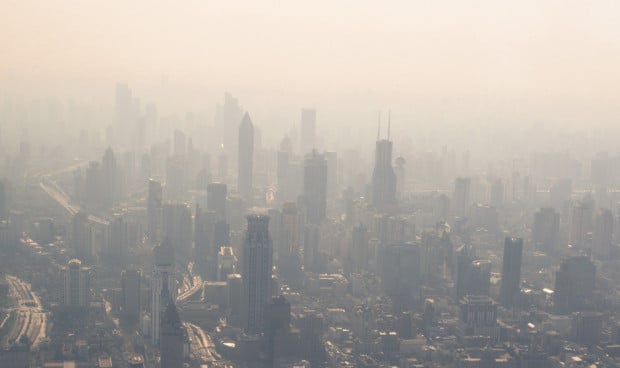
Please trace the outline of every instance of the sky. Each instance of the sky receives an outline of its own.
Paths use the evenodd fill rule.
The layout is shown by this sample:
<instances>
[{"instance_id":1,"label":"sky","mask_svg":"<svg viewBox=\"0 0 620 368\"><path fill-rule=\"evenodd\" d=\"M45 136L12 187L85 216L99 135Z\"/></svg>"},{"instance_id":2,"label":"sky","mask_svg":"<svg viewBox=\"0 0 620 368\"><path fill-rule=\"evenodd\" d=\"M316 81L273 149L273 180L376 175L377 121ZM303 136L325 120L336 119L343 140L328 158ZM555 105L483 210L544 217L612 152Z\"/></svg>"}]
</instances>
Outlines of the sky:
<instances>
[{"instance_id":1,"label":"sky","mask_svg":"<svg viewBox=\"0 0 620 368\"><path fill-rule=\"evenodd\" d=\"M144 101L155 101L166 111L211 110L228 90L259 120L293 124L303 106L316 107L325 130L350 129L361 125L375 128L377 112L391 110L395 127L407 130L431 124L510 127L520 123L577 126L617 124L620 101L620 1L508 1L498 0L370 1L366 0L260 1L80 1L74 0L58 1L4 0L0 2L0 93L50 97L64 96L112 104L115 82L127 82Z\"/></svg>"}]
</instances>

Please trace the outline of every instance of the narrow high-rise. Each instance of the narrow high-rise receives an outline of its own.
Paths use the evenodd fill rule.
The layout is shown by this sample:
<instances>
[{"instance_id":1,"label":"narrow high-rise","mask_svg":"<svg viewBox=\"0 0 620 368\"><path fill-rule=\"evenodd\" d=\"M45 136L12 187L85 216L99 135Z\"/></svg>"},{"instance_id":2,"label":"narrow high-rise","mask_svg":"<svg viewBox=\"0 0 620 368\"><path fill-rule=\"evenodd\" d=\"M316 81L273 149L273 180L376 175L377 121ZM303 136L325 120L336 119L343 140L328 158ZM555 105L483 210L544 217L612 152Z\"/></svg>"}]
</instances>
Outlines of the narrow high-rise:
<instances>
[{"instance_id":1,"label":"narrow high-rise","mask_svg":"<svg viewBox=\"0 0 620 368\"><path fill-rule=\"evenodd\" d=\"M155 246L153 250L154 260L154 266L151 281L152 297L151 336L153 344L157 345L160 341L161 323L164 312L170 301L176 302L177 288L174 269L174 252L172 245L167 238L159 245Z\"/></svg>"},{"instance_id":2,"label":"narrow high-rise","mask_svg":"<svg viewBox=\"0 0 620 368\"><path fill-rule=\"evenodd\" d=\"M500 291L500 300L503 305L507 307L513 307L518 300L520 292L520 282L523 244L523 240L520 238L513 238L507 237L505 240L504 247L502 271L502 279Z\"/></svg>"},{"instance_id":3,"label":"narrow high-rise","mask_svg":"<svg viewBox=\"0 0 620 368\"><path fill-rule=\"evenodd\" d=\"M122 299L121 303L122 311L122 317L127 321L131 323L137 323L140 321L141 307L141 271L136 269L124 270L121 275L122 293Z\"/></svg>"},{"instance_id":4,"label":"narrow high-rise","mask_svg":"<svg viewBox=\"0 0 620 368\"><path fill-rule=\"evenodd\" d=\"M559 235L560 215L554 208L542 208L534 214L534 222L532 232L532 238L534 246L537 250L542 250L548 253L553 253L557 249L559 241Z\"/></svg>"},{"instance_id":5,"label":"narrow high-rise","mask_svg":"<svg viewBox=\"0 0 620 368\"><path fill-rule=\"evenodd\" d=\"M227 189L227 185L223 183L209 183L207 187L207 210L216 213L219 220L226 220L226 207Z\"/></svg>"},{"instance_id":6,"label":"narrow high-rise","mask_svg":"<svg viewBox=\"0 0 620 368\"><path fill-rule=\"evenodd\" d=\"M238 152L238 191L247 206L251 206L253 198L252 182L253 170L254 137L254 128L252 122L248 113L246 112L239 127Z\"/></svg>"},{"instance_id":7,"label":"narrow high-rise","mask_svg":"<svg viewBox=\"0 0 620 368\"><path fill-rule=\"evenodd\" d=\"M311 152L316 148L316 110L305 108L301 110L300 145L300 152L302 156Z\"/></svg>"},{"instance_id":8,"label":"narrow high-rise","mask_svg":"<svg viewBox=\"0 0 620 368\"><path fill-rule=\"evenodd\" d=\"M272 269L272 241L269 234L269 217L265 215L249 215L247 218L247 229L242 249L242 265L241 270L243 283L242 306L242 326L247 333L258 333L262 332L263 327L265 307L271 301Z\"/></svg>"},{"instance_id":9,"label":"narrow high-rise","mask_svg":"<svg viewBox=\"0 0 620 368\"><path fill-rule=\"evenodd\" d=\"M313 224L319 224L326 218L327 198L327 177L328 171L327 162L324 155L320 154L314 149L310 154L306 155L304 162L303 196L306 213L306 222Z\"/></svg>"},{"instance_id":10,"label":"narrow high-rise","mask_svg":"<svg viewBox=\"0 0 620 368\"><path fill-rule=\"evenodd\" d=\"M147 210L148 221L147 236L152 245L160 241L162 218L162 198L163 192L161 183L153 179L149 179L148 187Z\"/></svg>"},{"instance_id":11,"label":"narrow high-rise","mask_svg":"<svg viewBox=\"0 0 620 368\"><path fill-rule=\"evenodd\" d=\"M163 315L161 326L161 359L160 368L175 368L183 366L183 348L185 337L185 332L176 306L171 300L167 305Z\"/></svg>"},{"instance_id":12,"label":"narrow high-rise","mask_svg":"<svg viewBox=\"0 0 620 368\"><path fill-rule=\"evenodd\" d=\"M89 306L90 286L90 269L83 266L80 260L76 259L72 259L68 263L65 269L65 281L64 285L65 291L64 298L66 307L75 308L86 308Z\"/></svg>"},{"instance_id":13,"label":"narrow high-rise","mask_svg":"<svg viewBox=\"0 0 620 368\"><path fill-rule=\"evenodd\" d=\"M612 212L608 209L599 209L596 215L595 219L593 235L593 244L592 248L594 255L603 259L610 256L612 250L614 219Z\"/></svg>"},{"instance_id":14,"label":"narrow high-rise","mask_svg":"<svg viewBox=\"0 0 620 368\"><path fill-rule=\"evenodd\" d=\"M375 155L375 164L372 176L372 204L378 211L384 211L396 205L396 175L392 165L392 158L393 144L389 137L389 127L387 139L381 139L377 136Z\"/></svg>"},{"instance_id":15,"label":"narrow high-rise","mask_svg":"<svg viewBox=\"0 0 620 368\"><path fill-rule=\"evenodd\" d=\"M453 201L454 205L453 206L454 216L459 217L467 217L471 203L471 179L467 177L460 177L455 180Z\"/></svg>"}]
</instances>

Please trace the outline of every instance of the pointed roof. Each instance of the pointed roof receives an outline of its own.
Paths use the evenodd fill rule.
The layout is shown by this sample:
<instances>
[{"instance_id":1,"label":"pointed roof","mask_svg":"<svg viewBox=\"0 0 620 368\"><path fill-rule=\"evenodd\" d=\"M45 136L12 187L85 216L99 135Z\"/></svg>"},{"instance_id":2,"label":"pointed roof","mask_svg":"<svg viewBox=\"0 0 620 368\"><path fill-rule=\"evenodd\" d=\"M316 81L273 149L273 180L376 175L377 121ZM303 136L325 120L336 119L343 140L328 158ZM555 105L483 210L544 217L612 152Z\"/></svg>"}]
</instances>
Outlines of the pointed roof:
<instances>
[{"instance_id":1,"label":"pointed roof","mask_svg":"<svg viewBox=\"0 0 620 368\"><path fill-rule=\"evenodd\" d=\"M248 112L246 111L242 119L240 126L240 128L251 127L253 128L253 124L250 117Z\"/></svg>"}]
</instances>

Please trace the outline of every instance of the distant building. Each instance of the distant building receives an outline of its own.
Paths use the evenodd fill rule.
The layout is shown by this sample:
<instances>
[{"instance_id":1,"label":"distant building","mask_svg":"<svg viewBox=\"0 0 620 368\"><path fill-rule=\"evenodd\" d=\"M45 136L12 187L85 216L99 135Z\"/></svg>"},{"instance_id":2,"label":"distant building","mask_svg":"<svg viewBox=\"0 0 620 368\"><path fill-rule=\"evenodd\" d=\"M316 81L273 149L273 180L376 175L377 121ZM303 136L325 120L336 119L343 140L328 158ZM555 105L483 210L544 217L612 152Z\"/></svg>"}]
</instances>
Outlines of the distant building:
<instances>
[{"instance_id":1,"label":"distant building","mask_svg":"<svg viewBox=\"0 0 620 368\"><path fill-rule=\"evenodd\" d=\"M535 248L550 253L554 253L559 244L559 236L560 214L552 208L542 208L534 214L534 222L532 232L532 238Z\"/></svg>"},{"instance_id":2,"label":"distant building","mask_svg":"<svg viewBox=\"0 0 620 368\"><path fill-rule=\"evenodd\" d=\"M171 202L165 204L163 207L163 221L162 238L168 238L175 250L175 253L181 255L181 257L188 257L191 255L192 239L192 216L190 207L185 203Z\"/></svg>"},{"instance_id":3,"label":"distant building","mask_svg":"<svg viewBox=\"0 0 620 368\"><path fill-rule=\"evenodd\" d=\"M177 293L176 275L174 268L174 251L169 239L165 238L162 243L154 247L153 251L154 261L154 266L151 278L151 292L152 296L151 313L151 341L157 346L160 342L160 329L164 312L170 300L176 301Z\"/></svg>"},{"instance_id":4,"label":"distant building","mask_svg":"<svg viewBox=\"0 0 620 368\"><path fill-rule=\"evenodd\" d=\"M313 224L320 224L326 218L327 198L327 175L328 173L327 162L322 154L320 154L314 149L310 154L306 155L304 163L303 195L306 212L306 221Z\"/></svg>"},{"instance_id":5,"label":"distant building","mask_svg":"<svg viewBox=\"0 0 620 368\"><path fill-rule=\"evenodd\" d=\"M219 220L226 220L226 209L227 189L227 185L223 183L209 183L207 187L207 211L213 211L217 215Z\"/></svg>"},{"instance_id":6,"label":"distant building","mask_svg":"<svg viewBox=\"0 0 620 368\"><path fill-rule=\"evenodd\" d=\"M462 336L488 336L494 343L499 337L499 328L497 322L497 311L498 305L489 296L475 295L466 295L459 301L460 317L462 324L461 332Z\"/></svg>"},{"instance_id":7,"label":"distant building","mask_svg":"<svg viewBox=\"0 0 620 368\"><path fill-rule=\"evenodd\" d=\"M0 181L0 221L4 220L8 220L9 215L8 204L8 199L6 187L5 183Z\"/></svg>"},{"instance_id":8,"label":"distant building","mask_svg":"<svg viewBox=\"0 0 620 368\"><path fill-rule=\"evenodd\" d=\"M456 294L457 300L461 300L466 295L489 295L490 291L490 275L491 263L487 260L479 260L474 258L463 249L462 248L457 256L456 285Z\"/></svg>"},{"instance_id":9,"label":"distant building","mask_svg":"<svg viewBox=\"0 0 620 368\"><path fill-rule=\"evenodd\" d=\"M555 284L554 303L557 312L561 314L568 314L577 311L587 310L590 306L596 281L596 267L589 257L585 256L576 256L564 260L555 274Z\"/></svg>"},{"instance_id":10,"label":"distant building","mask_svg":"<svg viewBox=\"0 0 620 368\"><path fill-rule=\"evenodd\" d=\"M238 191L240 195L245 202L246 206L251 206L253 201L253 165L254 143L254 128L248 113L246 112L243 117L239 126L238 145Z\"/></svg>"},{"instance_id":11,"label":"distant building","mask_svg":"<svg viewBox=\"0 0 620 368\"><path fill-rule=\"evenodd\" d=\"M386 295L391 298L395 310L401 310L412 304L417 295L421 280L420 269L421 250L419 245L414 243L405 243L403 244L391 244L383 247L380 254L381 266L382 289Z\"/></svg>"},{"instance_id":12,"label":"distant building","mask_svg":"<svg viewBox=\"0 0 620 368\"><path fill-rule=\"evenodd\" d=\"M264 215L249 215L247 218L248 225L244 241L242 247L242 264L241 271L243 284L242 305L242 325L245 331L251 333L259 333L263 331L263 320L265 308L271 297L272 275L272 241L268 232L269 217Z\"/></svg>"},{"instance_id":13,"label":"distant building","mask_svg":"<svg viewBox=\"0 0 620 368\"><path fill-rule=\"evenodd\" d=\"M454 194L452 199L454 216L459 217L467 217L469 213L469 208L471 204L471 178L458 177L460 178L456 178L454 186Z\"/></svg>"},{"instance_id":14,"label":"distant building","mask_svg":"<svg viewBox=\"0 0 620 368\"><path fill-rule=\"evenodd\" d=\"M160 368L177 368L182 367L183 363L185 336L185 332L175 304L171 301L169 301L165 310L161 323L161 339L160 343L161 357Z\"/></svg>"},{"instance_id":15,"label":"distant building","mask_svg":"<svg viewBox=\"0 0 620 368\"><path fill-rule=\"evenodd\" d=\"M507 307L513 307L518 301L520 293L520 281L523 246L523 239L519 238L514 238L506 237L504 244L504 248L502 270L502 278L500 292L500 302Z\"/></svg>"},{"instance_id":16,"label":"distant building","mask_svg":"<svg viewBox=\"0 0 620 368\"><path fill-rule=\"evenodd\" d=\"M90 284L91 272L90 268L82 266L81 260L76 259L70 260L65 268L65 279L64 286L65 292L64 305L73 308L88 308L90 300Z\"/></svg>"},{"instance_id":17,"label":"distant building","mask_svg":"<svg viewBox=\"0 0 620 368\"><path fill-rule=\"evenodd\" d=\"M87 263L91 263L95 261L94 248L94 231L88 219L88 216L83 212L76 213L71 221L70 230L70 243L74 251L77 258Z\"/></svg>"},{"instance_id":18,"label":"distant building","mask_svg":"<svg viewBox=\"0 0 620 368\"><path fill-rule=\"evenodd\" d=\"M163 192L161 183L153 179L149 179L148 186L147 208L148 226L147 232L148 238L151 244L157 244L161 239L162 213L162 204Z\"/></svg>"},{"instance_id":19,"label":"distant building","mask_svg":"<svg viewBox=\"0 0 620 368\"><path fill-rule=\"evenodd\" d=\"M600 209L597 213L595 218L592 249L594 254L598 257L605 259L611 255L613 242L614 220L612 212L607 209Z\"/></svg>"},{"instance_id":20,"label":"distant building","mask_svg":"<svg viewBox=\"0 0 620 368\"><path fill-rule=\"evenodd\" d=\"M392 166L392 156L393 144L388 135L388 139L381 139L377 138L375 153L375 163L372 175L372 204L378 211L385 211L396 205L396 175Z\"/></svg>"},{"instance_id":21,"label":"distant building","mask_svg":"<svg viewBox=\"0 0 620 368\"><path fill-rule=\"evenodd\" d=\"M140 321L141 311L141 292L142 294L141 279L142 276L140 270L124 270L121 275L122 298L121 303L122 315L129 323L136 323Z\"/></svg>"},{"instance_id":22,"label":"distant building","mask_svg":"<svg viewBox=\"0 0 620 368\"><path fill-rule=\"evenodd\" d=\"M594 207L594 203L591 198L587 198L574 204L571 214L569 234L569 244L575 247L584 249L589 247L591 244L591 238L593 229Z\"/></svg>"},{"instance_id":23,"label":"distant building","mask_svg":"<svg viewBox=\"0 0 620 368\"><path fill-rule=\"evenodd\" d=\"M304 108L301 111L300 143L300 152L302 156L308 153L312 152L312 150L317 148L316 143L316 110Z\"/></svg>"}]
</instances>

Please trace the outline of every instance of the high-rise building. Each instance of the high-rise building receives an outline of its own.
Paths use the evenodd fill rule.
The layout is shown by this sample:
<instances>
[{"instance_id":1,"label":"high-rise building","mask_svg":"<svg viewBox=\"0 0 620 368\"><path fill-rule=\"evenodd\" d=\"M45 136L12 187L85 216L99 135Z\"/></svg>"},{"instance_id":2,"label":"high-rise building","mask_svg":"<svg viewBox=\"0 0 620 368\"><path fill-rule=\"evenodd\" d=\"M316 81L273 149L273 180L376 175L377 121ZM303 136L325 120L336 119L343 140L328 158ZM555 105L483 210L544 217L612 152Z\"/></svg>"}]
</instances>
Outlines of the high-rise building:
<instances>
[{"instance_id":1,"label":"high-rise building","mask_svg":"<svg viewBox=\"0 0 620 368\"><path fill-rule=\"evenodd\" d=\"M81 261L77 259L71 259L68 263L65 269L65 280L64 284L65 294L64 293L65 306L73 308L86 308L89 306L90 286L90 268L82 266Z\"/></svg>"},{"instance_id":2,"label":"high-rise building","mask_svg":"<svg viewBox=\"0 0 620 368\"><path fill-rule=\"evenodd\" d=\"M320 238L320 227L315 224L307 224L304 229L304 245L303 249L304 257L303 256L304 269L307 271L316 272L320 271L320 256L319 252Z\"/></svg>"},{"instance_id":3,"label":"high-rise building","mask_svg":"<svg viewBox=\"0 0 620 368\"><path fill-rule=\"evenodd\" d=\"M298 226L297 207L294 202L285 202L282 207L280 230L281 235L279 241L280 249L277 250L281 256L290 257L294 255L299 255L299 235Z\"/></svg>"},{"instance_id":4,"label":"high-rise building","mask_svg":"<svg viewBox=\"0 0 620 368\"><path fill-rule=\"evenodd\" d=\"M161 324L161 338L160 345L161 355L160 368L175 368L182 367L183 363L185 336L185 332L175 304L171 301L169 301L164 312Z\"/></svg>"},{"instance_id":5,"label":"high-rise building","mask_svg":"<svg viewBox=\"0 0 620 368\"><path fill-rule=\"evenodd\" d=\"M489 295L490 291L490 279L491 263L487 260L480 260L476 259L464 249L459 249L457 257L456 284L456 299L459 300L466 295Z\"/></svg>"},{"instance_id":6,"label":"high-rise building","mask_svg":"<svg viewBox=\"0 0 620 368\"><path fill-rule=\"evenodd\" d=\"M172 245L174 246L176 253L183 257L188 257L191 255L192 239L192 219L191 210L187 204L174 202L164 204L162 212L163 224L162 238L168 238Z\"/></svg>"},{"instance_id":7,"label":"high-rise building","mask_svg":"<svg viewBox=\"0 0 620 368\"><path fill-rule=\"evenodd\" d=\"M83 212L77 212L74 216L71 222L70 244L71 244L77 258L82 260L86 263L92 263L94 260L94 238L93 229L88 219L88 216Z\"/></svg>"},{"instance_id":8,"label":"high-rise building","mask_svg":"<svg viewBox=\"0 0 620 368\"><path fill-rule=\"evenodd\" d=\"M226 208L227 188L226 184L222 183L209 183L207 187L207 210L210 211L215 212L220 220L226 220Z\"/></svg>"},{"instance_id":9,"label":"high-rise building","mask_svg":"<svg viewBox=\"0 0 620 368\"><path fill-rule=\"evenodd\" d=\"M517 303L520 292L520 283L522 256L523 244L523 239L519 238L513 238L507 237L504 243L504 247L502 271L502 278L500 292L500 301L504 306L511 307Z\"/></svg>"},{"instance_id":10,"label":"high-rise building","mask_svg":"<svg viewBox=\"0 0 620 368\"><path fill-rule=\"evenodd\" d=\"M122 314L126 321L132 323L136 323L140 321L141 307L141 271L136 269L124 270L121 275L122 298L121 302Z\"/></svg>"},{"instance_id":11,"label":"high-rise building","mask_svg":"<svg viewBox=\"0 0 620 368\"><path fill-rule=\"evenodd\" d=\"M610 256L612 250L614 217L611 211L607 209L599 209L596 215L593 234L593 253L598 257L605 258Z\"/></svg>"},{"instance_id":12,"label":"high-rise building","mask_svg":"<svg viewBox=\"0 0 620 368\"><path fill-rule=\"evenodd\" d=\"M253 201L253 166L254 144L254 128L252 122L248 113L246 112L239 127L238 148L238 191L245 202L247 206L251 206Z\"/></svg>"},{"instance_id":13,"label":"high-rise building","mask_svg":"<svg viewBox=\"0 0 620 368\"><path fill-rule=\"evenodd\" d=\"M8 200L5 183L0 181L0 221L4 220L8 220L9 213L8 208Z\"/></svg>"},{"instance_id":14,"label":"high-rise building","mask_svg":"<svg viewBox=\"0 0 620 368\"><path fill-rule=\"evenodd\" d=\"M300 141L300 152L302 156L308 153L312 152L312 150L316 148L316 110L305 108L301 110L301 118Z\"/></svg>"},{"instance_id":15,"label":"high-rise building","mask_svg":"<svg viewBox=\"0 0 620 368\"><path fill-rule=\"evenodd\" d=\"M352 239L352 247L351 251L352 255L352 271L358 273L365 270L368 270L370 258L368 230L366 226L361 223L353 227L351 235Z\"/></svg>"},{"instance_id":16,"label":"high-rise building","mask_svg":"<svg viewBox=\"0 0 620 368\"><path fill-rule=\"evenodd\" d=\"M106 236L107 243L104 252L107 259L116 262L122 263L127 255L129 244L129 240L128 223L121 215L117 215L109 224L107 230L107 238Z\"/></svg>"},{"instance_id":17,"label":"high-rise building","mask_svg":"<svg viewBox=\"0 0 620 368\"><path fill-rule=\"evenodd\" d=\"M119 175L115 156L111 148L107 148L103 156L101 165L103 184L103 203L104 208L109 208L118 197L119 191Z\"/></svg>"},{"instance_id":18,"label":"high-rise building","mask_svg":"<svg viewBox=\"0 0 620 368\"><path fill-rule=\"evenodd\" d=\"M382 288L386 295L390 297L393 302L394 310L402 310L412 303L417 294L421 281L420 268L421 251L419 245L414 243L407 243L403 244L391 244L383 247L380 254L381 264L380 271L381 269Z\"/></svg>"},{"instance_id":19,"label":"high-rise building","mask_svg":"<svg viewBox=\"0 0 620 368\"><path fill-rule=\"evenodd\" d=\"M553 253L557 249L559 238L560 214L552 208L542 208L534 214L534 221L532 233L532 237L533 243L536 249L542 250L548 253Z\"/></svg>"},{"instance_id":20,"label":"high-rise building","mask_svg":"<svg viewBox=\"0 0 620 368\"><path fill-rule=\"evenodd\" d=\"M454 194L452 202L453 202L453 206L454 216L459 217L467 217L468 215L470 205L471 185L471 179L469 178L460 177L455 180Z\"/></svg>"},{"instance_id":21,"label":"high-rise building","mask_svg":"<svg viewBox=\"0 0 620 368\"><path fill-rule=\"evenodd\" d=\"M242 325L245 330L250 333L258 333L262 332L265 307L271 298L272 274L272 241L269 235L269 217L265 215L249 215L247 218L247 229L242 249L242 265L241 270L243 283L242 306Z\"/></svg>"},{"instance_id":22,"label":"high-rise building","mask_svg":"<svg viewBox=\"0 0 620 368\"><path fill-rule=\"evenodd\" d=\"M324 155L327 162L328 173L327 174L327 196L331 199L335 199L338 195L338 159L337 152L325 152Z\"/></svg>"},{"instance_id":23,"label":"high-rise building","mask_svg":"<svg viewBox=\"0 0 620 368\"><path fill-rule=\"evenodd\" d=\"M498 208L502 206L503 204L505 192L504 184L502 180L498 178L498 179L494 180L491 186L490 201L491 206Z\"/></svg>"},{"instance_id":24,"label":"high-rise building","mask_svg":"<svg viewBox=\"0 0 620 368\"><path fill-rule=\"evenodd\" d=\"M498 305L489 296L479 295L467 295L459 300L460 318L462 326L460 328L462 336L488 336L492 342L498 341L500 328L497 323L497 313Z\"/></svg>"},{"instance_id":25,"label":"high-rise building","mask_svg":"<svg viewBox=\"0 0 620 368\"><path fill-rule=\"evenodd\" d=\"M569 244L578 248L588 248L591 244L591 238L593 229L594 207L594 203L591 198L587 198L574 204L571 214L569 237Z\"/></svg>"},{"instance_id":26,"label":"high-rise building","mask_svg":"<svg viewBox=\"0 0 620 368\"><path fill-rule=\"evenodd\" d=\"M596 281L596 267L589 257L585 256L574 256L563 261L555 274L554 304L557 312L561 314L568 314L573 312L587 309L591 302Z\"/></svg>"},{"instance_id":27,"label":"high-rise building","mask_svg":"<svg viewBox=\"0 0 620 368\"><path fill-rule=\"evenodd\" d=\"M160 337L162 317L166 307L170 301L176 302L177 287L176 283L174 265L174 250L169 239L164 238L163 242L153 248L154 263L153 272L151 278L151 292L152 296L151 313L151 336L153 344L157 345L160 341Z\"/></svg>"},{"instance_id":28,"label":"high-rise building","mask_svg":"<svg viewBox=\"0 0 620 368\"><path fill-rule=\"evenodd\" d=\"M372 176L372 205L380 211L384 211L396 205L396 175L392 166L392 158L393 144L389 137L389 132L387 139L379 139L379 135L377 138L375 154L375 164Z\"/></svg>"},{"instance_id":29,"label":"high-rise building","mask_svg":"<svg viewBox=\"0 0 620 368\"><path fill-rule=\"evenodd\" d=\"M306 221L313 224L319 224L326 218L327 196L327 162L322 154L320 154L314 149L310 154L306 155L304 162L303 196L304 200L304 206L306 210Z\"/></svg>"},{"instance_id":30,"label":"high-rise building","mask_svg":"<svg viewBox=\"0 0 620 368\"><path fill-rule=\"evenodd\" d=\"M162 199L163 195L162 186L160 182L153 179L149 179L148 188L147 208L148 224L148 238L152 245L159 242L161 238L162 214Z\"/></svg>"}]
</instances>

